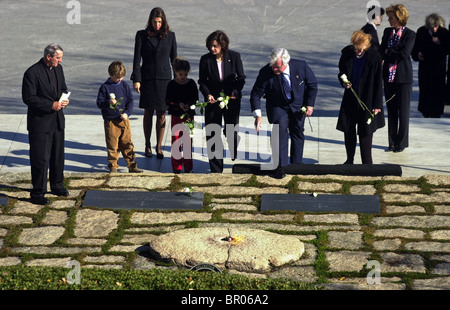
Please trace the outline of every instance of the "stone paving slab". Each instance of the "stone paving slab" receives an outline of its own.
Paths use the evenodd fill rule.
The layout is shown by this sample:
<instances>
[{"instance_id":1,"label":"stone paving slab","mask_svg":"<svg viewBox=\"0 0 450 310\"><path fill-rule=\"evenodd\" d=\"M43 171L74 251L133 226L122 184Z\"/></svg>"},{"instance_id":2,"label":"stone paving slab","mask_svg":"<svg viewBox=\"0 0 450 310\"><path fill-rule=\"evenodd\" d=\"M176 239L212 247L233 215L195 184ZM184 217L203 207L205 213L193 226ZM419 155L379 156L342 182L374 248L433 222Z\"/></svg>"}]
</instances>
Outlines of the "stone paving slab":
<instances>
[{"instance_id":1,"label":"stone paving slab","mask_svg":"<svg viewBox=\"0 0 450 310\"><path fill-rule=\"evenodd\" d=\"M49 196L51 201L46 207L29 204L29 176L0 178L0 190L9 202L0 208L0 267L23 264L27 266L62 266L73 256L78 257L83 268L122 268L126 265L141 269L159 268L157 260L150 255L148 244L162 235L177 231L181 234L187 229L252 229L296 237L305 245L304 255L294 263L259 272L258 277L279 277L312 283L325 281L324 288L332 290L349 289L371 290L376 289L449 289L450 259L450 204L430 198L449 193L448 177L398 178L363 178L294 176L286 183L264 177L264 182L252 183L251 176L230 178L226 175L195 174L178 178L171 173L143 176L117 175L115 179L125 180L132 189L150 190L142 187L144 179L166 180L158 191L178 191L189 186L205 193L203 208L194 212L182 211L110 210L81 207L87 190L124 190L121 186L111 186L109 175L70 174L66 179L70 197ZM300 193L307 182L309 190L321 189L325 193L355 195L363 194L380 195L380 214L364 214L340 212L326 213L283 211L260 212L261 194L269 192ZM370 270L368 263L378 261L382 282L378 286L363 282ZM258 274L251 270L236 272L250 276ZM319 265L326 265L325 269L315 269ZM137 252L138 256L129 256L130 252ZM98 181L92 186L92 178ZM127 257L134 257L131 263Z\"/></svg>"}]
</instances>

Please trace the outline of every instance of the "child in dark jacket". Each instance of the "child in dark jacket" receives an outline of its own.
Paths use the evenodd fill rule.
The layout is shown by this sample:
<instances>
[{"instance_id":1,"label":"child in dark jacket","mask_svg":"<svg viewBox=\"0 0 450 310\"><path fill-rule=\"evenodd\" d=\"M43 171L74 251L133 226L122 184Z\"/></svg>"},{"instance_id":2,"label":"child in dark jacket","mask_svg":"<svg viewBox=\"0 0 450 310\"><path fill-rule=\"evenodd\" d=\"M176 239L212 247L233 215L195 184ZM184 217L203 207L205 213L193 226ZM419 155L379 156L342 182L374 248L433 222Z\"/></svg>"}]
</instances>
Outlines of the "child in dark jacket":
<instances>
[{"instance_id":1,"label":"child in dark jacket","mask_svg":"<svg viewBox=\"0 0 450 310\"><path fill-rule=\"evenodd\" d=\"M131 139L131 130L129 118L133 110L133 100L131 90L127 83L123 79L126 74L126 70L122 62L117 60L111 63L108 68L108 72L110 76L100 87L97 98L97 105L101 110L104 121L105 138L107 149L107 156L109 163L108 167L111 173L116 173L119 167L118 164L119 157L121 152L126 162L130 173L139 173L143 171L137 167L137 163L135 161L136 157L133 143Z\"/></svg>"},{"instance_id":2,"label":"child in dark jacket","mask_svg":"<svg viewBox=\"0 0 450 310\"><path fill-rule=\"evenodd\" d=\"M171 117L172 141L171 159L172 167L174 173L181 173L184 165L184 173L191 173L193 168L192 147L192 140L188 126L182 124L188 121L194 124L194 119L195 109L190 108L198 102L198 90L197 85L193 79L188 78L188 74L190 70L190 66L189 62L178 57L174 62L172 67L174 72L175 78L169 82L166 95L166 101L169 107L168 110Z\"/></svg>"}]
</instances>

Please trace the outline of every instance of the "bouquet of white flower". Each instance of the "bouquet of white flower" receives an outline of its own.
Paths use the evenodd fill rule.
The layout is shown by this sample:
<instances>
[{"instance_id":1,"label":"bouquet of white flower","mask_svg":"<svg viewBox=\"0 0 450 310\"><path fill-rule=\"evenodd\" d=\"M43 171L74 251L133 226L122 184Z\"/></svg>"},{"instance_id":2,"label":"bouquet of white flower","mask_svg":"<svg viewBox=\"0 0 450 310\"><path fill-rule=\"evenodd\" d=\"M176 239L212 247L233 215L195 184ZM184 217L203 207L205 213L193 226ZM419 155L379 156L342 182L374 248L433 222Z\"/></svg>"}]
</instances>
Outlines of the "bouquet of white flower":
<instances>
[{"instance_id":1,"label":"bouquet of white flower","mask_svg":"<svg viewBox=\"0 0 450 310\"><path fill-rule=\"evenodd\" d=\"M217 98L217 101L219 102L219 106L221 109L226 108L228 109L228 104L230 97L225 95L222 91L220 94L220 96L221 97Z\"/></svg>"},{"instance_id":2,"label":"bouquet of white flower","mask_svg":"<svg viewBox=\"0 0 450 310\"><path fill-rule=\"evenodd\" d=\"M120 97L120 98L116 100L116 95L114 93L110 93L110 101L109 108L115 110L117 110L117 106L120 106L122 102L123 98L124 97ZM119 109L118 111L123 111L123 109Z\"/></svg>"}]
</instances>

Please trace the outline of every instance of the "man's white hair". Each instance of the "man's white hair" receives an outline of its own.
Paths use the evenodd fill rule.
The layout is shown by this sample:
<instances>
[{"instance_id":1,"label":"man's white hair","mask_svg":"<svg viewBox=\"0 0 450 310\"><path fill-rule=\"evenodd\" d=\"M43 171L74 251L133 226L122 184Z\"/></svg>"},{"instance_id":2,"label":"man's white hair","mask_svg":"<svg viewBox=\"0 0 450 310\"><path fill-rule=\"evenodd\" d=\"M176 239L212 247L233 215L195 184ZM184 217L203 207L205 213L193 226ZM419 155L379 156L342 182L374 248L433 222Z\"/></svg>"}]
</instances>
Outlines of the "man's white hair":
<instances>
[{"instance_id":1,"label":"man's white hair","mask_svg":"<svg viewBox=\"0 0 450 310\"><path fill-rule=\"evenodd\" d=\"M270 57L270 66L272 66L280 59L282 59L283 65L285 65L289 63L290 59L290 55L288 51L284 48L274 48Z\"/></svg>"}]
</instances>

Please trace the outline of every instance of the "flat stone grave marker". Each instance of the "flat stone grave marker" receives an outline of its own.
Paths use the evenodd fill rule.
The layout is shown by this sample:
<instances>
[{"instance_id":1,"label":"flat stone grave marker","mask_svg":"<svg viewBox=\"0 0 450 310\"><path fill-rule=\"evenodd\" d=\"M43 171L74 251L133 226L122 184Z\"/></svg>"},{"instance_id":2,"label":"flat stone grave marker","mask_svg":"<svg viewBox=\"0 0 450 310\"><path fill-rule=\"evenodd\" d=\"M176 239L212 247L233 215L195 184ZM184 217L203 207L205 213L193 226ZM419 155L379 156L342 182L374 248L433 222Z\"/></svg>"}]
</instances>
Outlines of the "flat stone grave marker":
<instances>
[{"instance_id":1,"label":"flat stone grave marker","mask_svg":"<svg viewBox=\"0 0 450 310\"><path fill-rule=\"evenodd\" d=\"M379 199L379 195L342 195L320 194L316 196L308 194L262 194L261 203L261 212L269 210L298 211L321 212L331 212L335 211L340 212L348 212L357 213L376 214L380 212Z\"/></svg>"},{"instance_id":2,"label":"flat stone grave marker","mask_svg":"<svg viewBox=\"0 0 450 310\"><path fill-rule=\"evenodd\" d=\"M6 206L8 201L8 198L6 197L0 197L0 206Z\"/></svg>"},{"instance_id":3,"label":"flat stone grave marker","mask_svg":"<svg viewBox=\"0 0 450 310\"><path fill-rule=\"evenodd\" d=\"M157 210L202 209L204 193L200 192L185 193L183 192L158 192L126 191L99 191L93 190L88 192L87 190L83 204L84 207L93 207L113 209L140 209Z\"/></svg>"}]
</instances>

